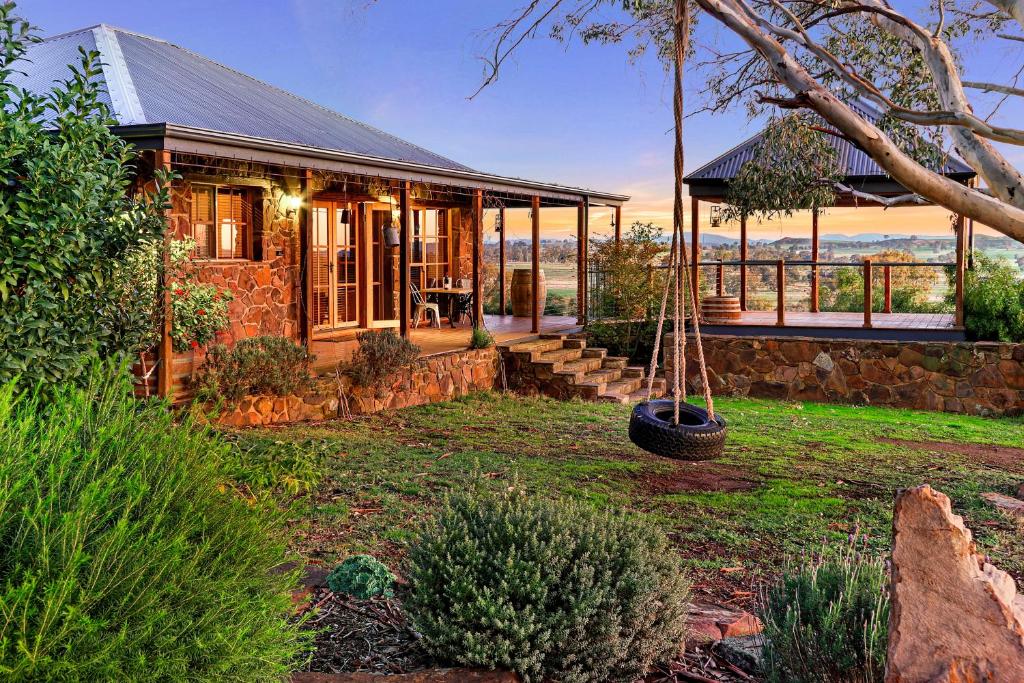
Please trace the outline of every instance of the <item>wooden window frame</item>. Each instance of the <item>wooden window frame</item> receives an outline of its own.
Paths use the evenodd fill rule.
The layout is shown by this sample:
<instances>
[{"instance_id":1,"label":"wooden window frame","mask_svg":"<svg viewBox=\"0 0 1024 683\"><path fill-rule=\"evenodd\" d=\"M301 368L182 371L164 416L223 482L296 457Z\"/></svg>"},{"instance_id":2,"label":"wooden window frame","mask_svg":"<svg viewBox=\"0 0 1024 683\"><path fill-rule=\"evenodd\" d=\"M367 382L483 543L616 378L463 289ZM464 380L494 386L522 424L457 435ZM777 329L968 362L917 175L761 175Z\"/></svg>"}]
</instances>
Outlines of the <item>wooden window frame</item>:
<instances>
[{"instance_id":1,"label":"wooden window frame","mask_svg":"<svg viewBox=\"0 0 1024 683\"><path fill-rule=\"evenodd\" d=\"M413 224L414 228L413 241L410 251L410 269L419 269L420 275L419 280L416 284L421 289L429 285L429 267L434 266L443 266L443 276L451 277L453 272L452 261L452 246L453 240L450 210L445 209L422 207L414 207L413 212ZM427 259L427 243L431 238L439 245L443 240L444 244L443 261ZM435 233L432 237L423 232L426 225L425 217L429 211L437 211L437 220ZM421 244L419 260L413 260L416 241ZM444 237L441 237L439 227L443 223L445 227ZM417 226L421 229L421 234L417 236L415 232ZM436 255L442 255L439 248Z\"/></svg>"},{"instance_id":2,"label":"wooden window frame","mask_svg":"<svg viewBox=\"0 0 1024 683\"><path fill-rule=\"evenodd\" d=\"M193 182L191 186L194 201L190 210L190 237L197 240L197 228L202 227L208 231L206 241L209 253L203 255L195 254L195 260L209 263L225 262L252 261L255 251L253 241L255 226L255 209L251 188L233 185L213 183ZM222 193L239 197L241 204L241 220L228 219L236 223L233 227L243 233L241 239L235 236L233 243L241 245L241 254L221 255L221 228L223 227L219 212ZM211 193L211 220L198 220L196 216L195 195L197 188Z\"/></svg>"}]
</instances>

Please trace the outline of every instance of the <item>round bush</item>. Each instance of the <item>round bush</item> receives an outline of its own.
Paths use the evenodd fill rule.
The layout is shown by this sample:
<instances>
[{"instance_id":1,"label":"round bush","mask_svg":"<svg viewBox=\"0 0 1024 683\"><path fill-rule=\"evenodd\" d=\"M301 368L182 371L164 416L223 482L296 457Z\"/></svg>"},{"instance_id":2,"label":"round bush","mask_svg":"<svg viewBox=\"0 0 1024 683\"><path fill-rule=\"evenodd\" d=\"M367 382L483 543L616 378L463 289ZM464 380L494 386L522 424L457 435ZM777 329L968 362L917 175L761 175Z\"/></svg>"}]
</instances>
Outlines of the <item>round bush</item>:
<instances>
[{"instance_id":1,"label":"round bush","mask_svg":"<svg viewBox=\"0 0 1024 683\"><path fill-rule=\"evenodd\" d=\"M394 593L393 588L395 581L395 577L385 565L371 556L367 555L355 555L349 557L334 569L325 579L331 592L350 595L359 599L367 599L378 596L392 597Z\"/></svg>"},{"instance_id":2,"label":"round bush","mask_svg":"<svg viewBox=\"0 0 1024 683\"><path fill-rule=\"evenodd\" d=\"M55 386L45 402L10 385L0 387L0 611L0 679L11 681L185 680L190 681L281 681L304 644L295 626L288 623L294 574L280 571L286 552L279 515L267 506L246 502L218 489L219 474L216 464L225 446L200 429L174 423L174 415L162 404L135 401L129 381L111 370L94 369L83 387Z\"/></svg>"},{"instance_id":3,"label":"round bush","mask_svg":"<svg viewBox=\"0 0 1024 683\"><path fill-rule=\"evenodd\" d=\"M457 664L515 670L527 681L632 681L644 675L652 664L676 655L684 636L688 589L676 555L661 532L637 519L598 511L576 502L548 502L514 494L495 497L459 496L448 500L436 520L422 529L411 544L408 556L409 593L405 605L428 650L437 658Z\"/></svg>"}]
</instances>

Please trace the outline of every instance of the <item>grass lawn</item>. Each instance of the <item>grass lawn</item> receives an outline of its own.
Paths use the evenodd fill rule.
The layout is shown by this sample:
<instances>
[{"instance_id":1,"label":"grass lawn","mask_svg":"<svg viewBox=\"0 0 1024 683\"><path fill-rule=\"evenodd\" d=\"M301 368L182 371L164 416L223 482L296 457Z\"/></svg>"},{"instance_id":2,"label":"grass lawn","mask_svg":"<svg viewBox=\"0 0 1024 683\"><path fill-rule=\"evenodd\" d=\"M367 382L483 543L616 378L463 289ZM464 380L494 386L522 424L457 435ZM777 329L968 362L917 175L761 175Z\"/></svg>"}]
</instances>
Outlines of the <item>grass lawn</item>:
<instances>
[{"instance_id":1,"label":"grass lawn","mask_svg":"<svg viewBox=\"0 0 1024 683\"><path fill-rule=\"evenodd\" d=\"M1024 542L1014 521L990 509L978 495L986 491L1011 492L1024 478L1024 420L998 420L888 409L721 398L715 405L731 424L726 457L711 463L684 463L658 458L633 447L626 434L629 406L519 398L483 393L463 400L368 417L234 433L243 446L319 453L323 478L310 494L292 500L295 549L308 558L331 563L353 552L370 552L397 567L402 541L449 491L462 491L477 485L494 489L518 485L543 496L573 496L600 506L621 507L656 520L671 534L700 591L743 602L753 582L776 569L786 555L818 550L824 542L842 543L859 528L872 552L884 552L889 542L893 495L899 488L926 482L953 498L955 512L964 515L980 546L1003 569L1024 577Z\"/></svg>"}]
</instances>

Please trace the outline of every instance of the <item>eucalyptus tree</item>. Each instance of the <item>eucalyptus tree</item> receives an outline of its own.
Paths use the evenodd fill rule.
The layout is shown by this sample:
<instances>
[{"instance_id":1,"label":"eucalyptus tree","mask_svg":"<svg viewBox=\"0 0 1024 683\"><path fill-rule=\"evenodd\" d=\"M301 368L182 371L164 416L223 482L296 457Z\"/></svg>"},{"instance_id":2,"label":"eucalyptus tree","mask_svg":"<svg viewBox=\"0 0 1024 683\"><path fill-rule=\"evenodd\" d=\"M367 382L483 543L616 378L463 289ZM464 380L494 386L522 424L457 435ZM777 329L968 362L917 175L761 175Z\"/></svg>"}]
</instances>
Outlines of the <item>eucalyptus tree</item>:
<instances>
[{"instance_id":1,"label":"eucalyptus tree","mask_svg":"<svg viewBox=\"0 0 1024 683\"><path fill-rule=\"evenodd\" d=\"M773 128L789 135L789 150L805 154L815 137L836 134L867 153L910 193L899 197L882 197L854 191L834 177L827 158L816 161L821 175L802 173L792 201L809 201L808 193L835 191L855 194L859 199L885 205L931 202L973 219L1024 242L1024 177L1011 161L1013 147L1024 145L1024 133L1001 110L1007 100L1024 96L1016 80L1024 74L1024 0L936 0L901 10L882 0L692 0L686 5L689 65L702 77L700 110L718 112L742 106L753 116L767 114L775 119ZM545 34L557 40L612 43L629 41L632 58L651 50L668 63L673 57L673 31L677 20L674 0L533 0L495 28L481 89L496 81L504 63L531 38ZM995 50L994 44L1008 49L1008 78L967 79L963 56L969 50ZM983 188L970 188L942 175L939 171L948 152L954 151L981 177ZM762 196L752 203L770 214L773 197ZM851 106L858 101L868 103L880 116L865 116L865 107Z\"/></svg>"}]
</instances>

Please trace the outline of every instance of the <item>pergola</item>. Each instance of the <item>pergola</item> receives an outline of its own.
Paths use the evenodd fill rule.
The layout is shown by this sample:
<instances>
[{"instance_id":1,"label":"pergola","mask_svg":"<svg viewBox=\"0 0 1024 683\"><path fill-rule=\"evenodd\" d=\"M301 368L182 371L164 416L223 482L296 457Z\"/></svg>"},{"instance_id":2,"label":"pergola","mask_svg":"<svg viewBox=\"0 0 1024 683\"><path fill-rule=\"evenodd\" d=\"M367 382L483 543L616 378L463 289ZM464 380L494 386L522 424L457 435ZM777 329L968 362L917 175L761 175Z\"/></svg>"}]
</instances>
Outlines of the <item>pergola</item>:
<instances>
[{"instance_id":1,"label":"pergola","mask_svg":"<svg viewBox=\"0 0 1024 683\"><path fill-rule=\"evenodd\" d=\"M725 204L729 185L746 162L752 160L765 134L763 130L685 177L691 199L691 214L692 284L694 293L699 291L701 259L700 234L700 203ZM720 268L724 265L739 267L739 297L741 311L747 311L747 268L756 265L776 265L778 269L779 289L778 326L785 325L784 291L785 287L785 266L807 266L811 268L810 313L819 313L819 265L851 265L826 263L819 260L819 209L831 208L822 205L811 210L811 245L809 261L771 264L749 260L747 216L740 219L739 260L725 264L713 264ZM910 192L886 174L876 162L846 138L837 134L825 136L836 152L843 174L842 184L854 191L888 198L906 195ZM963 327L963 275L966 258L965 220L959 215L956 219L956 304L955 327ZM950 156L941 170L943 175L967 185L975 183L976 173L960 160ZM848 191L838 195L831 207L853 207L871 204ZM864 327L871 327L870 271L872 264L869 259L862 264L866 272L865 283L866 294ZM854 103L854 109L867 118L877 120L879 114L861 103ZM887 292L889 269L894 266L933 266L937 264L913 263L888 264L875 263L885 269ZM919 201L899 206L922 206ZM719 276L719 295L723 281Z\"/></svg>"}]
</instances>

